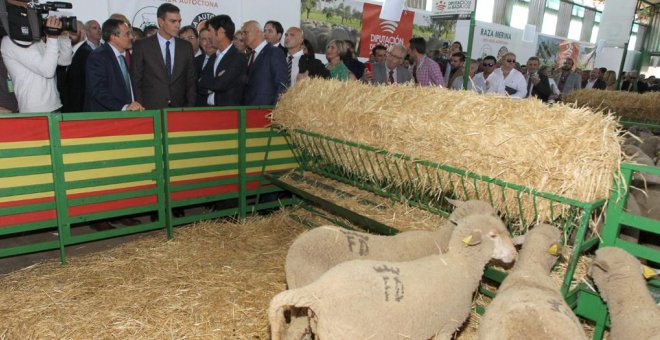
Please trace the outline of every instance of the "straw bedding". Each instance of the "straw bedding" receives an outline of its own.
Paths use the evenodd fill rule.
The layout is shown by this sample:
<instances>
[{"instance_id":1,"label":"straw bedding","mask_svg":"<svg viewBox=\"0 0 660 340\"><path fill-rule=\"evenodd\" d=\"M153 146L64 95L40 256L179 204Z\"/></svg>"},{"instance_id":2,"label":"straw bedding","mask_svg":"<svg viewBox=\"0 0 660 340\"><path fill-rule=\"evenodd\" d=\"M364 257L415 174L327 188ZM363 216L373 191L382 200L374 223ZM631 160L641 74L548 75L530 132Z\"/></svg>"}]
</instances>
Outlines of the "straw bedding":
<instances>
[{"instance_id":1,"label":"straw bedding","mask_svg":"<svg viewBox=\"0 0 660 340\"><path fill-rule=\"evenodd\" d=\"M572 92L563 98L564 102L573 104L577 107L588 107L594 109L612 113L625 119L629 119L637 121L651 121L660 122L660 93L656 92L650 92L642 94L622 91L608 91L589 89L580 90Z\"/></svg>"},{"instance_id":2,"label":"straw bedding","mask_svg":"<svg viewBox=\"0 0 660 340\"><path fill-rule=\"evenodd\" d=\"M225 221L205 222L176 229L174 240L166 242L162 233L149 235L116 248L98 253L69 258L69 265L62 267L55 261L35 265L0 277L0 319L0 339L31 339L54 338L89 339L95 338L142 339L171 338L232 339L269 339L266 310L272 296L285 288L284 259L290 243L307 228L288 217L292 214L327 224L303 209L287 208L266 217L250 217L244 222ZM479 316L473 312L457 339L476 339ZM488 300L479 294L474 302Z\"/></svg>"},{"instance_id":3,"label":"straw bedding","mask_svg":"<svg viewBox=\"0 0 660 340\"><path fill-rule=\"evenodd\" d=\"M559 105L550 107L537 100L512 100L504 97L482 96L469 92L409 86L372 86L359 83L310 79L299 83L284 94L273 113L274 121L287 129L295 143L305 140L295 129L300 129L407 155L413 158L444 164L537 190L587 202L607 197L621 160L619 128L615 116ZM542 222L550 218L550 202L542 200L535 204L531 195L523 194L520 198L511 190L479 182L462 189L456 188L457 178L449 179L449 173L408 161L398 160L389 153L378 155L364 151L345 155L324 153L324 149L308 147L304 151L311 155L324 158L330 162L358 172L356 164L371 164L363 158L382 157L390 169L377 169L366 167L372 180L392 175L398 184L439 197L441 192L450 192L460 199L475 198L475 188L482 194L491 190L497 209L508 212L510 217L523 217L531 225L537 215ZM565 211L568 206L557 206L554 213ZM411 179L401 173L417 174ZM340 151L349 152L348 147L339 147ZM298 148L307 146L297 143Z\"/></svg>"}]
</instances>

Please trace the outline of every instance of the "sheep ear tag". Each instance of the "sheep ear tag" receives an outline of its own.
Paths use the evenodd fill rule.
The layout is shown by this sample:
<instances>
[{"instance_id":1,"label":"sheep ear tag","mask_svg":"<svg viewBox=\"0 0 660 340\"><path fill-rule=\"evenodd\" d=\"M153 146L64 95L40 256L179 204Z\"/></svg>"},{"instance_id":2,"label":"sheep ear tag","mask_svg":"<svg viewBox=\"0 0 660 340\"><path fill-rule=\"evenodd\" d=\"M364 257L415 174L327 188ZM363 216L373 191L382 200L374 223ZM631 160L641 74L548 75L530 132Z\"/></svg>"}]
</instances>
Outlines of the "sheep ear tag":
<instances>
[{"instance_id":1,"label":"sheep ear tag","mask_svg":"<svg viewBox=\"0 0 660 340\"><path fill-rule=\"evenodd\" d=\"M656 270L648 266L642 265L643 271L643 275L645 279L650 279L659 274Z\"/></svg>"},{"instance_id":2,"label":"sheep ear tag","mask_svg":"<svg viewBox=\"0 0 660 340\"><path fill-rule=\"evenodd\" d=\"M560 248L558 244L554 243L555 244L552 244L548 251L550 255L556 256L559 255L560 251Z\"/></svg>"},{"instance_id":3,"label":"sheep ear tag","mask_svg":"<svg viewBox=\"0 0 660 340\"><path fill-rule=\"evenodd\" d=\"M470 235L469 235L463 239L465 246L473 246L478 244L481 243L481 233L476 231L475 231Z\"/></svg>"}]
</instances>

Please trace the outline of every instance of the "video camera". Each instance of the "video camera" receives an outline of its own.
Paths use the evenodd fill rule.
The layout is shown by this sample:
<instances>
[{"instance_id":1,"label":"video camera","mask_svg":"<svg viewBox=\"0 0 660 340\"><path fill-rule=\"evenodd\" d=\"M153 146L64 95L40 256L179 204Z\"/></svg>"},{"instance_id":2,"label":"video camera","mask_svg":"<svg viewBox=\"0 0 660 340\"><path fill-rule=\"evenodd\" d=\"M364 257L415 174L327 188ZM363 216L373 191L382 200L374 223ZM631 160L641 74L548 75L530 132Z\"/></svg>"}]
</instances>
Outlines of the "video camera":
<instances>
[{"instance_id":1,"label":"video camera","mask_svg":"<svg viewBox=\"0 0 660 340\"><path fill-rule=\"evenodd\" d=\"M12 40L17 40L27 42L35 42L40 40L45 35L59 35L62 31L77 32L77 18L73 16L66 17L66 16L59 17L62 24L61 29L46 27L46 21L50 11L57 11L60 9L72 9L72 3L54 1L41 4L38 0L30 0L26 2L7 0L0 0L0 37L8 34Z\"/></svg>"}]
</instances>

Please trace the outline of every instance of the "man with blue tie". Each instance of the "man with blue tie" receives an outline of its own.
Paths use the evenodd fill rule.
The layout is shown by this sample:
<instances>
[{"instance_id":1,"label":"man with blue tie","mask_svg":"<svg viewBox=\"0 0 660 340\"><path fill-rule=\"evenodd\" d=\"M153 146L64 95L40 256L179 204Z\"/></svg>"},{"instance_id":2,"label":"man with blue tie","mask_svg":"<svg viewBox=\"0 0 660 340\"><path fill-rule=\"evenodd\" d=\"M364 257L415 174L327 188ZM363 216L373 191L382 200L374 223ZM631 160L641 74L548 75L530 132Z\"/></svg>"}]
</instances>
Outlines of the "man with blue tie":
<instances>
[{"instance_id":1,"label":"man with blue tie","mask_svg":"<svg viewBox=\"0 0 660 340\"><path fill-rule=\"evenodd\" d=\"M130 27L123 21L115 19L108 19L102 26L102 37L106 43L92 52L89 56L86 63L86 80L85 111L91 112L114 111L141 111L145 108L138 102L134 100L134 90L125 57L126 51L131 48L133 35Z\"/></svg>"}]
</instances>

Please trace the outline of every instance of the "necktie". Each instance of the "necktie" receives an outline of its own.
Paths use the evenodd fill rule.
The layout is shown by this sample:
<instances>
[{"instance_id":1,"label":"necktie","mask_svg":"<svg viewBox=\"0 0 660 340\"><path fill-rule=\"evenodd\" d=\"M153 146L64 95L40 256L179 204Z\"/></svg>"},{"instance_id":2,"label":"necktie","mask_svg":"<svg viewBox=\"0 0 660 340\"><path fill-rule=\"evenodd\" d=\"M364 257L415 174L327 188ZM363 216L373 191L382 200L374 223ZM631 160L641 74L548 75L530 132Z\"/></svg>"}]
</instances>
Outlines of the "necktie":
<instances>
[{"instance_id":1,"label":"necktie","mask_svg":"<svg viewBox=\"0 0 660 340\"><path fill-rule=\"evenodd\" d=\"M413 69L412 73L415 83L418 84L417 73L416 75L417 67L416 63L413 67Z\"/></svg>"},{"instance_id":2,"label":"necktie","mask_svg":"<svg viewBox=\"0 0 660 340\"><path fill-rule=\"evenodd\" d=\"M125 85L130 95L131 91L130 80L127 66L125 58L123 55L119 55L119 63L123 78L124 78Z\"/></svg>"},{"instance_id":3,"label":"necktie","mask_svg":"<svg viewBox=\"0 0 660 340\"><path fill-rule=\"evenodd\" d=\"M289 78L289 84L292 84L292 64L293 56L289 55L287 59L288 72Z\"/></svg>"},{"instance_id":4,"label":"necktie","mask_svg":"<svg viewBox=\"0 0 660 340\"><path fill-rule=\"evenodd\" d=\"M205 68L208 62L210 57L207 55L206 54L204 61L203 60L202 71Z\"/></svg>"},{"instance_id":5,"label":"necktie","mask_svg":"<svg viewBox=\"0 0 660 340\"><path fill-rule=\"evenodd\" d=\"M531 74L528 78L527 83L527 90L528 90L526 95L525 98L530 97L532 93L532 79Z\"/></svg>"},{"instance_id":6,"label":"necktie","mask_svg":"<svg viewBox=\"0 0 660 340\"><path fill-rule=\"evenodd\" d=\"M170 41L167 41L166 44L165 63L165 65L168 77L171 77L172 73L172 65L170 49Z\"/></svg>"},{"instance_id":7,"label":"necktie","mask_svg":"<svg viewBox=\"0 0 660 340\"><path fill-rule=\"evenodd\" d=\"M393 74L393 70L389 70L389 82L390 84L394 84L395 83Z\"/></svg>"},{"instance_id":8,"label":"necktie","mask_svg":"<svg viewBox=\"0 0 660 340\"><path fill-rule=\"evenodd\" d=\"M248 70L251 67L254 62L255 56L255 52L253 49L250 53L250 57L248 63Z\"/></svg>"}]
</instances>

